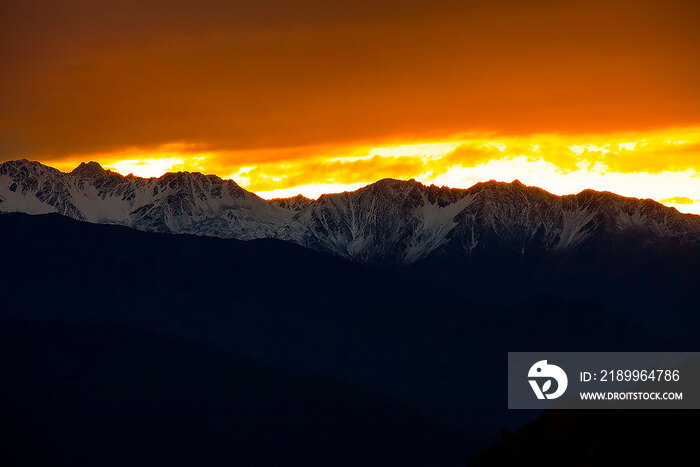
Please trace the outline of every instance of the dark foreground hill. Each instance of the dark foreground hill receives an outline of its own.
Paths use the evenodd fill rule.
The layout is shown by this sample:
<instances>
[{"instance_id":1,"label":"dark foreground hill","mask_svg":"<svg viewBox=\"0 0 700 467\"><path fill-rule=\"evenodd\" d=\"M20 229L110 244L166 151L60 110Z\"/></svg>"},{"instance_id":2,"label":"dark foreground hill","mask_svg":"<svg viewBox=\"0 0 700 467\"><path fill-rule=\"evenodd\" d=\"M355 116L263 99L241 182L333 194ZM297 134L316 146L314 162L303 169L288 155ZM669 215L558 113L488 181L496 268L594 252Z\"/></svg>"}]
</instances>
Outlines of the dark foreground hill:
<instances>
[{"instance_id":1,"label":"dark foreground hill","mask_svg":"<svg viewBox=\"0 0 700 467\"><path fill-rule=\"evenodd\" d=\"M56 330L55 353L65 355L53 376L67 389L78 368L95 369L91 354L111 355L120 340L113 335L125 327L141 331L132 349L125 349L124 361L134 360L153 335L165 339L154 355L185 355L191 352L201 357L183 358L183 367L154 368L154 382L144 368L133 372L131 397L107 399L133 417L133 426L155 424L148 412L160 407L135 396L137 386L164 387L177 375L202 368L201 385L181 395L177 387L172 389L168 414L173 414L182 395L184 409L210 387L236 386L240 382L218 379L219 367L207 369L203 362L210 358L229 368L248 365L268 374L244 390L277 397L281 414L293 421L293 407L309 407L305 411L332 416L305 428L301 446L314 439L320 452L308 454L309 463L330 453L323 445L338 446L347 424L358 426L349 413L361 414L368 426L349 432L355 452L404 459L429 453L434 463L466 462L468 457L495 440L500 427L516 428L537 414L506 411L506 353L512 351L690 350L679 343L665 341L640 322L593 301L563 299L554 291L512 305L474 304L461 292L432 281L421 281L400 271L353 263L278 240L241 241L183 235L144 233L124 227L83 223L58 215L0 214L0 280L1 314L7 319L62 323ZM40 375L52 367L51 353L32 350L41 340L30 327L5 353L20 374L37 363ZM45 397L47 412L65 410L46 384L32 385L34 395ZM228 418L248 404L244 401L221 412L210 410L207 423L223 428ZM263 429L251 429L246 445L275 448ZM100 339L83 339L72 323L107 328ZM86 372L96 386L119 380L114 375ZM121 440L104 449L130 448L129 430L123 430ZM354 401L340 407L337 418L328 406L344 397ZM27 387L8 385L9 396L22 398ZM82 431L64 431L65 438L80 445ZM313 384L312 398L298 397L304 384ZM284 394L277 389L297 383L297 392ZM186 409L173 423L191 423ZM95 420L91 425L94 436L100 436L101 425ZM77 353L76 341L86 361L67 357ZM404 455L393 450L397 445L407 446ZM202 357L202 346L211 350L211 357ZM430 434L444 429L444 439ZM52 335L50 325L38 334ZM263 406L262 417L272 417Z\"/></svg>"},{"instance_id":2,"label":"dark foreground hill","mask_svg":"<svg viewBox=\"0 0 700 467\"><path fill-rule=\"evenodd\" d=\"M461 430L430 418L407 406L345 384L318 377L294 374L181 341L127 328L84 323L0 321L0 361L3 371L0 399L2 406L0 456L1 465L41 465L90 466L160 465L177 466L317 464L334 465L399 464L403 465L458 461L468 454L463 452L465 435Z\"/></svg>"}]
</instances>

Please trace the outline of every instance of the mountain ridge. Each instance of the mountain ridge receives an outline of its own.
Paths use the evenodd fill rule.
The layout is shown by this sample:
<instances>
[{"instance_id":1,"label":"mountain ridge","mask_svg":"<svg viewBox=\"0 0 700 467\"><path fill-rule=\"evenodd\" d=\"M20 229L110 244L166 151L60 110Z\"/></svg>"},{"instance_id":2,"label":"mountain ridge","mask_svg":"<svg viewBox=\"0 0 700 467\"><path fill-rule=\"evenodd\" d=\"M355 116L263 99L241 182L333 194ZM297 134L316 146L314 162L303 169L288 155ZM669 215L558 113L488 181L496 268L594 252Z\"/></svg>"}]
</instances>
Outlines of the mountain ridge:
<instances>
[{"instance_id":1,"label":"mountain ridge","mask_svg":"<svg viewBox=\"0 0 700 467\"><path fill-rule=\"evenodd\" d=\"M325 194L314 200L298 196L267 201L244 189L233 181L195 172L176 172L150 178L122 175L103 168L96 162L82 163L68 174L27 159L0 163L0 211L39 214L54 212L82 221L124 225L144 231L193 234L245 240L260 238L277 238L355 261L371 263L412 264L444 248L457 248L468 260L476 249L494 243L517 254L535 248L549 254L570 252L601 232L613 238L636 230L650 243L668 237L693 243L700 242L700 216L685 214L649 199L642 200L588 189L574 195L557 196L537 187L526 186L517 180L510 183L491 181L478 183L467 189L423 185L415 180L383 179L352 192Z\"/></svg>"}]
</instances>

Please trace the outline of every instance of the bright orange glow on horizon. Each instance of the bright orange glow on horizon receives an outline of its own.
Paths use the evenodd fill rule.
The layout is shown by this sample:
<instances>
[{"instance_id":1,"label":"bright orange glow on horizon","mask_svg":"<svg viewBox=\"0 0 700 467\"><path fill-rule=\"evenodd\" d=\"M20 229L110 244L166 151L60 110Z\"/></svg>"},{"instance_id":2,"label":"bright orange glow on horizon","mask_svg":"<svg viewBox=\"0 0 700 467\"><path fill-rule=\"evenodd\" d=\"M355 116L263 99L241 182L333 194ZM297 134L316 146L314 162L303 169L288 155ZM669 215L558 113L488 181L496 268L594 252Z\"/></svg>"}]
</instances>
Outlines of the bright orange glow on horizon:
<instances>
[{"instance_id":1,"label":"bright orange glow on horizon","mask_svg":"<svg viewBox=\"0 0 700 467\"><path fill-rule=\"evenodd\" d=\"M527 185L538 186L559 195L576 193L588 188L639 198L651 198L687 213L700 214L700 127L645 132L591 135L540 134L525 136L470 134L454 136L443 142L389 142L354 144L334 148L317 146L249 151L209 151L192 144L174 143L154 148L132 149L113 153L95 154L53 164L59 169L68 171L84 160L94 160L119 173L150 177L174 171L195 171L215 174L233 181L264 198L287 197L299 194L315 199L322 194L354 190L383 178L415 179L423 183L465 188L481 181L496 180L509 182L518 179Z\"/></svg>"}]
</instances>

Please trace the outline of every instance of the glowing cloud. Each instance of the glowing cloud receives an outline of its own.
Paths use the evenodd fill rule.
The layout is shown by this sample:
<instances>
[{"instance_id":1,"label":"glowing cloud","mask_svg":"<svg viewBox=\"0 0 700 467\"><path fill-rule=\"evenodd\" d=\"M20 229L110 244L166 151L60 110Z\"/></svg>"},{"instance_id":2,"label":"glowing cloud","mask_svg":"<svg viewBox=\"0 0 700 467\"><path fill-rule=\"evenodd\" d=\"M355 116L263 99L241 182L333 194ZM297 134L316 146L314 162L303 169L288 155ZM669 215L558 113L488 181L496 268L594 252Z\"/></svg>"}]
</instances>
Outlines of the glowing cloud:
<instances>
[{"instance_id":1,"label":"glowing cloud","mask_svg":"<svg viewBox=\"0 0 700 467\"><path fill-rule=\"evenodd\" d=\"M265 198L286 197L298 194L313 198L322 194L353 190L383 178L416 179L424 183L466 188L478 182L492 179L509 182L515 179L557 194L570 194L589 188L614 192L626 196L655 199L684 212L700 214L700 127L649 132L595 135L573 135L541 134L522 136L479 134L456 135L441 142L421 142L414 144L347 144L339 147L317 146L263 149L252 151L214 151L194 144L176 143L150 148L135 148L113 153L89 155L80 160L97 160L109 168L125 175L158 176L169 171L197 171L222 175ZM69 167L59 164L59 168L69 170L80 162L75 160Z\"/></svg>"},{"instance_id":2,"label":"glowing cloud","mask_svg":"<svg viewBox=\"0 0 700 467\"><path fill-rule=\"evenodd\" d=\"M132 174L141 177L149 178L150 177L157 177L167 172L176 171L176 167L184 165L184 159L175 157L158 159L152 158L136 160L121 160L105 166L107 168L122 174Z\"/></svg>"},{"instance_id":3,"label":"glowing cloud","mask_svg":"<svg viewBox=\"0 0 700 467\"><path fill-rule=\"evenodd\" d=\"M377 155L384 157L417 157L430 158L436 156L443 156L452 152L464 142L447 142L445 143L432 143L420 144L404 145L389 147L372 148L369 152L370 156Z\"/></svg>"}]
</instances>

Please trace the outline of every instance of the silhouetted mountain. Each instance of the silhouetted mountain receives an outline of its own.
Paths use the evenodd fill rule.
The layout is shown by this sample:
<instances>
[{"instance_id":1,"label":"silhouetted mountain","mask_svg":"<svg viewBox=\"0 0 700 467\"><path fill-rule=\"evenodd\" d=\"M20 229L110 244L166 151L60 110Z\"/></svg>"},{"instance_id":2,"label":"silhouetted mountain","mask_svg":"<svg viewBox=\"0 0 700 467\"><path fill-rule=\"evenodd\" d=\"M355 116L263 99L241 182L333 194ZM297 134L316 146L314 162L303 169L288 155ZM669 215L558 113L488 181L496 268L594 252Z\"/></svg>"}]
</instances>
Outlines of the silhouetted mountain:
<instances>
[{"instance_id":1,"label":"silhouetted mountain","mask_svg":"<svg viewBox=\"0 0 700 467\"><path fill-rule=\"evenodd\" d=\"M501 426L516 427L533 414L507 412L505 379L507 350L673 350L679 347L665 344L638 323L595 303L542 296L510 307L474 305L461 295L430 282L419 282L401 272L354 263L277 240L238 241L196 236L146 233L127 228L79 222L57 215L0 214L0 242L4 247L0 277L1 315L23 319L113 323L190 341L295 373L312 374L344 382L412 407L429 417L460 426L465 431L464 452L471 452L487 444Z\"/></svg>"}]
</instances>

